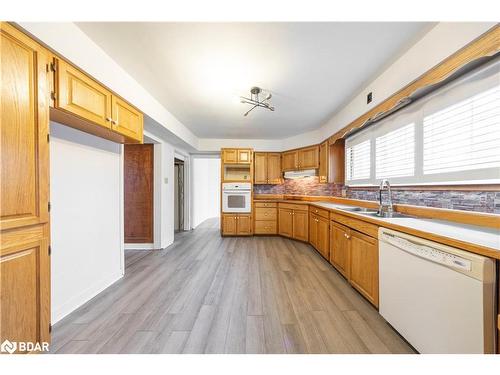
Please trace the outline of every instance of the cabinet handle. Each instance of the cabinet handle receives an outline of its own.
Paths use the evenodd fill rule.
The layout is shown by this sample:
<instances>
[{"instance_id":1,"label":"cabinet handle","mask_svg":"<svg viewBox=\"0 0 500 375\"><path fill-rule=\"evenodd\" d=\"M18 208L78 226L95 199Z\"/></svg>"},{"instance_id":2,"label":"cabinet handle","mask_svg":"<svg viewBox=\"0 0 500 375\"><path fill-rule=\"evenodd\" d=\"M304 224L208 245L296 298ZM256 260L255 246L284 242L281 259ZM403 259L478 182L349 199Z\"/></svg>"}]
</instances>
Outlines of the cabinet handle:
<instances>
[{"instance_id":1,"label":"cabinet handle","mask_svg":"<svg viewBox=\"0 0 500 375\"><path fill-rule=\"evenodd\" d=\"M106 121L111 122L112 122L112 119L108 117L107 116Z\"/></svg>"},{"instance_id":2,"label":"cabinet handle","mask_svg":"<svg viewBox=\"0 0 500 375\"><path fill-rule=\"evenodd\" d=\"M117 123L117 121L116 121L112 119L111 118L111 123L114 125L118 124Z\"/></svg>"},{"instance_id":3,"label":"cabinet handle","mask_svg":"<svg viewBox=\"0 0 500 375\"><path fill-rule=\"evenodd\" d=\"M345 238L348 239L351 237L346 233L344 233Z\"/></svg>"}]
</instances>

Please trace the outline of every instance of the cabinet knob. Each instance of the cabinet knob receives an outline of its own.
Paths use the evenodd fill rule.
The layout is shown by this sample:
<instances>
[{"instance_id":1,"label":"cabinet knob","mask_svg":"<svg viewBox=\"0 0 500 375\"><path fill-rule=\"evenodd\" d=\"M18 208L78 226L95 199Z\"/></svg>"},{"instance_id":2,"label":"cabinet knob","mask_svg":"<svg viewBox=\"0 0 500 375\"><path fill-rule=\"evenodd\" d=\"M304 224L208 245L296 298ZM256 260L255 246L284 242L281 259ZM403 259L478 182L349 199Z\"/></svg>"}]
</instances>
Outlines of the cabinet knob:
<instances>
[{"instance_id":1,"label":"cabinet knob","mask_svg":"<svg viewBox=\"0 0 500 375\"><path fill-rule=\"evenodd\" d=\"M344 233L345 238L348 239L351 237L346 233Z\"/></svg>"},{"instance_id":2,"label":"cabinet knob","mask_svg":"<svg viewBox=\"0 0 500 375\"><path fill-rule=\"evenodd\" d=\"M112 122L112 119L108 117L107 116L106 121L111 122Z\"/></svg>"}]
</instances>

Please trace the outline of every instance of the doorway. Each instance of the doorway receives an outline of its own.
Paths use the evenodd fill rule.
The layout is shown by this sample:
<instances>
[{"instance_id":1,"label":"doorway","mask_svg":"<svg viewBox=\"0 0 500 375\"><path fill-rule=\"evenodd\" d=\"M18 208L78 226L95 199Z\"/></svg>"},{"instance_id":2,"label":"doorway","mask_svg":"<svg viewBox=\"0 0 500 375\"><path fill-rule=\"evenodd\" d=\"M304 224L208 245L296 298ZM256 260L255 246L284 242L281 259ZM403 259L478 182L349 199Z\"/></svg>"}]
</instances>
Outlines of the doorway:
<instances>
[{"instance_id":1,"label":"doorway","mask_svg":"<svg viewBox=\"0 0 500 375\"><path fill-rule=\"evenodd\" d=\"M184 161L176 158L174 158L174 230L176 233L179 232L184 231L184 208L185 204L184 199L184 184L185 176L184 165Z\"/></svg>"}]
</instances>

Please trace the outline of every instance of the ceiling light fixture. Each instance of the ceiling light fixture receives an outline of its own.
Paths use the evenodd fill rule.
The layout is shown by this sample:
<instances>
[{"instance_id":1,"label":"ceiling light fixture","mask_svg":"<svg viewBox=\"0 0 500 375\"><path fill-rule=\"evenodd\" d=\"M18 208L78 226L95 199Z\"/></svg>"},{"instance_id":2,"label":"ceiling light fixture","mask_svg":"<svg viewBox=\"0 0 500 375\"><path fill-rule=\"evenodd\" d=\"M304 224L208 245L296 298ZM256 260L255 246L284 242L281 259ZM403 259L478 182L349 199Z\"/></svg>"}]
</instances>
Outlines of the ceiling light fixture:
<instances>
[{"instance_id":1,"label":"ceiling light fixture","mask_svg":"<svg viewBox=\"0 0 500 375\"><path fill-rule=\"evenodd\" d=\"M252 87L250 90L251 95L250 98L240 96L240 102L245 104L249 104L253 106L243 115L247 116L251 111L257 107L265 108L272 111L276 109L268 103L272 96L269 92L263 100L259 100L259 94L262 94L262 89L258 87Z\"/></svg>"}]
</instances>

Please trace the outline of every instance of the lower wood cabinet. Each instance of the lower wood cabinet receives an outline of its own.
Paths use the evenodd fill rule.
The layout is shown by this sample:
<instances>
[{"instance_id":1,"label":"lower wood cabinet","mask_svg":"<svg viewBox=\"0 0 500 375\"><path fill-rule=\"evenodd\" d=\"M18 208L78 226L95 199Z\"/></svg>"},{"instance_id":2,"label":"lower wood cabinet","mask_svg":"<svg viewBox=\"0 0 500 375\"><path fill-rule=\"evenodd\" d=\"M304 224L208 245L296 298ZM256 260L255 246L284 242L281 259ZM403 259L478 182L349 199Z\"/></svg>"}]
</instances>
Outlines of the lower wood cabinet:
<instances>
[{"instance_id":1,"label":"lower wood cabinet","mask_svg":"<svg viewBox=\"0 0 500 375\"><path fill-rule=\"evenodd\" d=\"M254 216L255 220L254 225L254 234L277 234L277 227L278 217L276 203L256 203L254 207Z\"/></svg>"},{"instance_id":2,"label":"lower wood cabinet","mask_svg":"<svg viewBox=\"0 0 500 375\"><path fill-rule=\"evenodd\" d=\"M222 235L252 235L253 233L252 217L251 214L222 214Z\"/></svg>"},{"instance_id":3,"label":"lower wood cabinet","mask_svg":"<svg viewBox=\"0 0 500 375\"><path fill-rule=\"evenodd\" d=\"M346 277L352 286L356 289L375 306L378 307L379 297L378 272L378 243L377 239L349 228L332 220L330 227L330 263L342 274Z\"/></svg>"},{"instance_id":4,"label":"lower wood cabinet","mask_svg":"<svg viewBox=\"0 0 500 375\"><path fill-rule=\"evenodd\" d=\"M279 207L279 234L284 236L303 241L308 241L309 233L309 224L307 206L302 209L295 209L283 207Z\"/></svg>"},{"instance_id":5,"label":"lower wood cabinet","mask_svg":"<svg viewBox=\"0 0 500 375\"><path fill-rule=\"evenodd\" d=\"M330 251L329 244L329 220L315 214L311 213L309 219L309 243L325 258L329 261L329 255Z\"/></svg>"}]
</instances>

